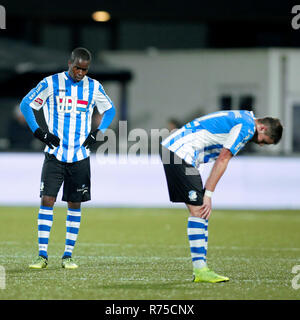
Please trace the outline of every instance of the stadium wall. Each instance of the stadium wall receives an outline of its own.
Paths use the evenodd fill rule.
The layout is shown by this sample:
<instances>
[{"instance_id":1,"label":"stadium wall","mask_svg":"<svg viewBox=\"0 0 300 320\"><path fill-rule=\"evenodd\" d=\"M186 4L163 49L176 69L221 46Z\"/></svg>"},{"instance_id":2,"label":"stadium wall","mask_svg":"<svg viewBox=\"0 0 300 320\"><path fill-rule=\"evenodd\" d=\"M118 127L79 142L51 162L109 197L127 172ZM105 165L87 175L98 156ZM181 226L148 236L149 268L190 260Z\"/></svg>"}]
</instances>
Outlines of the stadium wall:
<instances>
[{"instance_id":1,"label":"stadium wall","mask_svg":"<svg viewBox=\"0 0 300 320\"><path fill-rule=\"evenodd\" d=\"M214 208L221 209L300 209L300 163L298 158L288 157L257 157L237 156L232 159L227 170L218 185L214 195L213 202ZM92 183L92 201L87 202L83 206L100 207L182 207L182 205L176 205L169 202L164 172L158 156L151 157L146 156L122 158L105 158L94 153L91 157ZM0 206L40 206L39 194L40 174L44 157L42 153L1 153L0 162ZM207 164L200 169L204 182L210 172L211 164ZM61 200L61 191L57 201L57 206L66 206Z\"/></svg>"},{"instance_id":2,"label":"stadium wall","mask_svg":"<svg viewBox=\"0 0 300 320\"><path fill-rule=\"evenodd\" d=\"M264 114L267 98L263 93L267 92L268 67L268 55L266 50L195 50L173 51L158 51L152 50L141 52L105 52L101 55L105 60L114 65L127 67L133 71L134 77L129 89L130 111L130 120L134 128L142 126L146 129L166 127L168 118L176 118L183 122L188 121L203 114L219 110L219 96L223 93L230 93L235 90L241 93L255 92L257 96L258 114ZM107 90L113 97L115 92L112 88Z\"/></svg>"},{"instance_id":3,"label":"stadium wall","mask_svg":"<svg viewBox=\"0 0 300 320\"><path fill-rule=\"evenodd\" d=\"M176 118L180 123L185 123L201 115L220 110L221 106L220 100L221 96L228 95L233 97L232 109L239 109L239 98L243 96L254 96L254 102L253 109L257 118L268 115L280 118L283 122L286 130L282 143L267 150L269 154L275 155L284 152L288 154L294 151L292 146L293 134L299 128L293 128L293 107L296 103L300 106L300 88L298 84L300 80L300 49L279 48L249 49L188 50L180 51L158 50L151 48L147 51L101 52L101 57L109 63L113 65L126 67L132 70L134 77L129 89L129 122L132 127L141 127L147 130L166 127L169 118ZM112 84L107 84L106 89L113 98L118 95L117 88ZM256 148L257 152L261 152L260 148Z\"/></svg>"}]
</instances>

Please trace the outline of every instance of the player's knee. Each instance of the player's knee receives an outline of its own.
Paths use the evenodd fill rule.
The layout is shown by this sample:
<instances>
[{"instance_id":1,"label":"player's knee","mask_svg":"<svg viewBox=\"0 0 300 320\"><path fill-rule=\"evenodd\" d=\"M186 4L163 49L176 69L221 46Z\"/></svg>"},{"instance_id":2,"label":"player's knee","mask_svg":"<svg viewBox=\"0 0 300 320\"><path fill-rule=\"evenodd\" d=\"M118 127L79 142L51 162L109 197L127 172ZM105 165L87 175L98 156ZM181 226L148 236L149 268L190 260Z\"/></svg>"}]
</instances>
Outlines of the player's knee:
<instances>
[{"instance_id":1,"label":"player's knee","mask_svg":"<svg viewBox=\"0 0 300 320\"><path fill-rule=\"evenodd\" d=\"M55 203L56 199L55 197L47 196L42 196L41 201L41 205L47 207L53 207Z\"/></svg>"},{"instance_id":2,"label":"player's knee","mask_svg":"<svg viewBox=\"0 0 300 320\"><path fill-rule=\"evenodd\" d=\"M68 204L68 208L73 209L80 209L81 205L81 203L79 202L70 202L69 200Z\"/></svg>"},{"instance_id":3,"label":"player's knee","mask_svg":"<svg viewBox=\"0 0 300 320\"><path fill-rule=\"evenodd\" d=\"M202 207L198 206L195 206L191 207L191 206L189 207L190 215L196 217L201 217L202 213L200 208Z\"/></svg>"}]
</instances>

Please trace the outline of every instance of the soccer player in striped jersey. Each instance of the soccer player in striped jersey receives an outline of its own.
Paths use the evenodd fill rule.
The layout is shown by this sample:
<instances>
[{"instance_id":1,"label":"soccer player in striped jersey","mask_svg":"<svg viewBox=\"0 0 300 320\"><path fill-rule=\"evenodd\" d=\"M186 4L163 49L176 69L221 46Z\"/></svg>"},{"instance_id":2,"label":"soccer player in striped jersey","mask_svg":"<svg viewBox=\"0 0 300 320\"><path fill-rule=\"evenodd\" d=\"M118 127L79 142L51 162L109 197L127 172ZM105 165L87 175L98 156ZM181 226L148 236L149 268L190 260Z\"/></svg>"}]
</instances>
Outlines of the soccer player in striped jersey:
<instances>
[{"instance_id":1,"label":"soccer player in striped jersey","mask_svg":"<svg viewBox=\"0 0 300 320\"><path fill-rule=\"evenodd\" d=\"M46 77L23 98L20 107L34 136L46 144L45 151L45 158L42 171L40 192L41 202L38 217L38 237L39 255L37 260L28 267L35 269L47 268L48 262L48 247L50 232L53 221L53 209L59 189L64 182L62 200L67 202L68 206L66 222L66 235L65 248L62 258L62 267L68 269L74 269L78 267L72 258L72 254L77 238L80 226L81 216L81 203L90 200L90 146L96 142L97 134L103 133L111 123L115 115L115 107L99 82L87 76L91 58L90 52L84 48L75 48L71 54L68 64L68 71L63 72ZM48 127L48 131L43 131L37 123L32 109L39 110L43 108L45 119ZM101 123L95 131L91 132L91 120L95 106L103 116Z\"/></svg>"},{"instance_id":2,"label":"soccer player in striped jersey","mask_svg":"<svg viewBox=\"0 0 300 320\"><path fill-rule=\"evenodd\" d=\"M187 230L193 267L194 282L208 282L212 283L228 281L228 277L222 276L209 269L206 261L208 238L208 220L211 214L212 206L212 196L218 182L227 168L229 160L234 156L250 141L260 145L276 144L280 141L283 129L279 120L270 117L260 118L255 118L252 112L241 110L237 111L220 111L195 119L174 132L162 142L163 147L162 158L171 202L185 202L190 214L188 221ZM200 164L215 161L204 187L199 172Z\"/></svg>"}]
</instances>

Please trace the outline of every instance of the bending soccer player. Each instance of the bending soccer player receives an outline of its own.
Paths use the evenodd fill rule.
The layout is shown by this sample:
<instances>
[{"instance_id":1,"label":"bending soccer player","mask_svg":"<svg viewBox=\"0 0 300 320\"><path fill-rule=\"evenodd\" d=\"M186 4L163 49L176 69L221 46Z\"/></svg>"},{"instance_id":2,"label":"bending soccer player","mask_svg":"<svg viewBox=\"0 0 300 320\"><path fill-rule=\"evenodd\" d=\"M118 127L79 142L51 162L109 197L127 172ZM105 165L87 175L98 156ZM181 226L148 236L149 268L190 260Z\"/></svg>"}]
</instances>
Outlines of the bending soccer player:
<instances>
[{"instance_id":1,"label":"bending soccer player","mask_svg":"<svg viewBox=\"0 0 300 320\"><path fill-rule=\"evenodd\" d=\"M208 222L212 209L212 196L218 182L227 168L229 160L234 156L250 141L260 145L276 144L280 141L283 129L279 120L269 117L256 119L251 111L235 111L217 112L195 119L173 133L161 143L168 151L163 148L162 157L169 193L170 201L185 203L190 213L188 220L187 230L193 266L194 282L209 282L213 283L226 281L230 278L217 274L208 268L206 259L208 239ZM215 161L204 187L198 170L200 164Z\"/></svg>"},{"instance_id":2,"label":"bending soccer player","mask_svg":"<svg viewBox=\"0 0 300 320\"><path fill-rule=\"evenodd\" d=\"M62 267L68 269L74 269L78 267L72 258L72 254L77 238L80 226L81 216L81 203L90 200L90 148L96 141L96 136L100 130L103 134L115 116L115 108L112 102L105 92L101 84L96 80L89 78L87 74L91 60L91 53L86 48L76 48L71 54L68 64L68 71L52 75L45 78L25 96L21 103L20 107L34 136L46 144L45 150L45 157L42 170L40 191L41 203L38 216L38 236L39 256L29 267L33 269L39 269L46 268L48 264L48 243L53 220L53 209L59 190L64 182L62 200L67 202L68 208L67 212L65 249L62 258ZM39 110L44 107L45 119L49 130L43 131L37 123L32 109ZM99 126L95 131L91 132L91 122L94 106L104 116Z\"/></svg>"}]
</instances>

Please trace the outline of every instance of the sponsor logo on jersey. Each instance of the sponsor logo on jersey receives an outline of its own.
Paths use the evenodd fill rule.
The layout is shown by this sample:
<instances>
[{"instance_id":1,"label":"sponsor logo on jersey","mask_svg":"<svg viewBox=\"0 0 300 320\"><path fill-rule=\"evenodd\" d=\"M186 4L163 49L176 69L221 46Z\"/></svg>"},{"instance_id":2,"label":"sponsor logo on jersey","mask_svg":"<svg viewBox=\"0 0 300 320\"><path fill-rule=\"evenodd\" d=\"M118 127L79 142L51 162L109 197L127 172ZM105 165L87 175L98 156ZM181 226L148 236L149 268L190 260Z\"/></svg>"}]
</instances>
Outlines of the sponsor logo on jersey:
<instances>
[{"instance_id":1,"label":"sponsor logo on jersey","mask_svg":"<svg viewBox=\"0 0 300 320\"><path fill-rule=\"evenodd\" d=\"M57 97L59 96L56 97L57 101L57 108L58 112L65 113L70 113L74 112L78 114L81 112L86 112L88 101L77 99L77 97Z\"/></svg>"}]
</instances>

